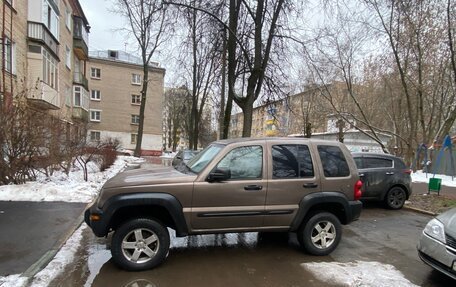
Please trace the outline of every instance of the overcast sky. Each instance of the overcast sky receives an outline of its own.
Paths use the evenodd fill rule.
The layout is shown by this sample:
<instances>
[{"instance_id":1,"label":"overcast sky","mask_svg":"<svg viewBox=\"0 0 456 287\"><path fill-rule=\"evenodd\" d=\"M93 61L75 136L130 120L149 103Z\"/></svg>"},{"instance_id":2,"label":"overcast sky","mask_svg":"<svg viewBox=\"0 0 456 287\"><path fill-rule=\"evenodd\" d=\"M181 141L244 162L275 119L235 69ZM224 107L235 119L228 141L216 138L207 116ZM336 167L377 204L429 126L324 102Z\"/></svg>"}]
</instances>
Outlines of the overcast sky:
<instances>
[{"instance_id":1,"label":"overcast sky","mask_svg":"<svg viewBox=\"0 0 456 287\"><path fill-rule=\"evenodd\" d=\"M89 38L89 50L105 50L109 49L116 50L125 50L125 45L128 41L125 36L114 29L123 27L126 23L124 19L118 15L109 11L113 5L113 0L79 0L82 7L91 27ZM126 49L131 51L131 44L130 47Z\"/></svg>"}]
</instances>

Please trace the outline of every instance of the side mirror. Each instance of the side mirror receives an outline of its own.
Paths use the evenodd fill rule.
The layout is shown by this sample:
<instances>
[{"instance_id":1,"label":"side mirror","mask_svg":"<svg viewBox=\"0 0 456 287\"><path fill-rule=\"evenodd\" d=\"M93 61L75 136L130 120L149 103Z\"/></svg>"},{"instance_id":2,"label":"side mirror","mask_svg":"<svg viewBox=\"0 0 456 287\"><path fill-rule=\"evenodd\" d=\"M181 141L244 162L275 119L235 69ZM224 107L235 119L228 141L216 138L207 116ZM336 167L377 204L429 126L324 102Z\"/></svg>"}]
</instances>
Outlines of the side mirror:
<instances>
[{"instance_id":1,"label":"side mirror","mask_svg":"<svg viewBox=\"0 0 456 287\"><path fill-rule=\"evenodd\" d=\"M227 180L231 178L231 171L229 170L214 169L208 176L207 179L208 182L223 181Z\"/></svg>"}]
</instances>

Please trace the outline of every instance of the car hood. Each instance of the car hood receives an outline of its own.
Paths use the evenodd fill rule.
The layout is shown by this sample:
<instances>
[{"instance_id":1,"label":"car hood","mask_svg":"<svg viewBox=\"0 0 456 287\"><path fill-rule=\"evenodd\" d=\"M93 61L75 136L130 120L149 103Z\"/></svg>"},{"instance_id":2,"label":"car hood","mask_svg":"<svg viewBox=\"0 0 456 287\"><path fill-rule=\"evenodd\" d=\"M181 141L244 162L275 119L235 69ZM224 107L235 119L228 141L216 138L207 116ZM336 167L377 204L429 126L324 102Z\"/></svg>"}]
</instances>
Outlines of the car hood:
<instances>
[{"instance_id":1,"label":"car hood","mask_svg":"<svg viewBox=\"0 0 456 287\"><path fill-rule=\"evenodd\" d=\"M453 208L437 216L437 218L440 221L444 224L445 232L447 234L454 238L456 238L456 208Z\"/></svg>"},{"instance_id":2,"label":"car hood","mask_svg":"<svg viewBox=\"0 0 456 287\"><path fill-rule=\"evenodd\" d=\"M142 168L133 170L125 171L115 176L107 181L102 189L123 188L133 186L145 186L161 184L174 183L191 182L196 179L196 174L191 173L187 174L178 171L172 167L152 167L148 168Z\"/></svg>"}]
</instances>

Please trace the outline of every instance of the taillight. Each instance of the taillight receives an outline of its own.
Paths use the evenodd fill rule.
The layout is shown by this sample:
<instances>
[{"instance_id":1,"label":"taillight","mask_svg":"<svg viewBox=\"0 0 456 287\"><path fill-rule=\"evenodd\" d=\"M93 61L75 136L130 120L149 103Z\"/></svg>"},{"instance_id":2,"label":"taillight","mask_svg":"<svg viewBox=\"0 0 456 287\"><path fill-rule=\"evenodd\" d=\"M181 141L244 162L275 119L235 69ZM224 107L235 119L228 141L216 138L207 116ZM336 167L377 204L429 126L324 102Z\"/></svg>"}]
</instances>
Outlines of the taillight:
<instances>
[{"instance_id":1,"label":"taillight","mask_svg":"<svg viewBox=\"0 0 456 287\"><path fill-rule=\"evenodd\" d=\"M361 192L362 186L363 184L361 180L358 180L355 185L354 188L354 200L358 200L360 199L362 195L362 190Z\"/></svg>"},{"instance_id":2,"label":"taillight","mask_svg":"<svg viewBox=\"0 0 456 287\"><path fill-rule=\"evenodd\" d=\"M402 171L406 174L411 174L412 172L412 170L410 169L406 169Z\"/></svg>"}]
</instances>

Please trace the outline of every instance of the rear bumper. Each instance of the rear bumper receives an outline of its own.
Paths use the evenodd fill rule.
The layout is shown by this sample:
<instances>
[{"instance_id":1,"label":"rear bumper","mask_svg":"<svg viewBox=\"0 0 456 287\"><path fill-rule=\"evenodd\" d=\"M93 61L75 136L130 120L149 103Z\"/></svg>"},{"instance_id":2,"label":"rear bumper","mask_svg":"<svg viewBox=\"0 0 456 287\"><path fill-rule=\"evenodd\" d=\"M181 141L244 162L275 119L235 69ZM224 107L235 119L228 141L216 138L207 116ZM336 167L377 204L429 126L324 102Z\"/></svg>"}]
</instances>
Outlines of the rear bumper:
<instances>
[{"instance_id":1,"label":"rear bumper","mask_svg":"<svg viewBox=\"0 0 456 287\"><path fill-rule=\"evenodd\" d=\"M359 201L350 201L349 204L349 212L347 212L347 224L358 219L359 219L361 213L362 207L363 206L362 202L358 200Z\"/></svg>"}]
</instances>

